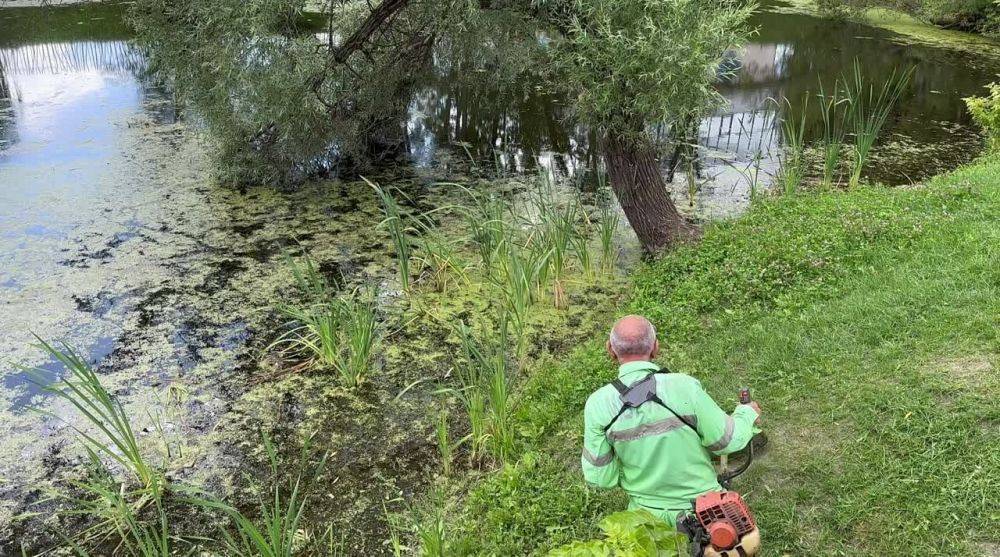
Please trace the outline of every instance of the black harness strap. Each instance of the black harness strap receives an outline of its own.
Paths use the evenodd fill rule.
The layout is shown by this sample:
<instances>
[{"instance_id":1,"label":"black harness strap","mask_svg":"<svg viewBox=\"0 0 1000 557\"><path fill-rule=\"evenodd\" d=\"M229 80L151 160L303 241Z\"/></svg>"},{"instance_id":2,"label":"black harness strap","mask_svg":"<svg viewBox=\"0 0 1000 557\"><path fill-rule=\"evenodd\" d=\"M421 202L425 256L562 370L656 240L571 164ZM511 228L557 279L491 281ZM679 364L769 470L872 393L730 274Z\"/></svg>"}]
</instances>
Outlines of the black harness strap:
<instances>
[{"instance_id":1,"label":"black harness strap","mask_svg":"<svg viewBox=\"0 0 1000 557\"><path fill-rule=\"evenodd\" d=\"M666 374L671 372L667 368L663 367L652 372L642 379L636 382L631 386L625 385L620 379L616 378L611 384L618 391L623 404L619 411L609 423L604 428L605 434L625 411L631 408L637 408L648 402L654 402L667 410L699 436L697 429L691 422L680 415L662 401L655 392L655 388L647 394L645 399L635 403L628 400L628 396L632 390L645 382L656 374Z\"/></svg>"}]
</instances>

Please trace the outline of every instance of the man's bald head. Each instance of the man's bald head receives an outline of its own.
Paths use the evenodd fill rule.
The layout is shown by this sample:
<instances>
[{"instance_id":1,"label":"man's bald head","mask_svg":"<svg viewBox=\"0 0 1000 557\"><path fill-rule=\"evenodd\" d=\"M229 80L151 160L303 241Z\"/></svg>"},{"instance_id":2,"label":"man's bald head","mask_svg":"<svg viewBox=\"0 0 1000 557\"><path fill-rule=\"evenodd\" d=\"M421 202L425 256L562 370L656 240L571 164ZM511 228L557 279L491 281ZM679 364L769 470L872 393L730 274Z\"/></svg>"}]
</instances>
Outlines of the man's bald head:
<instances>
[{"instance_id":1,"label":"man's bald head","mask_svg":"<svg viewBox=\"0 0 1000 557\"><path fill-rule=\"evenodd\" d=\"M659 348L657 340L655 329L650 321L643 316L635 315L629 315L618 320L614 325L611 331L608 346L609 353L621 362L627 361L648 360L654 358Z\"/></svg>"}]
</instances>

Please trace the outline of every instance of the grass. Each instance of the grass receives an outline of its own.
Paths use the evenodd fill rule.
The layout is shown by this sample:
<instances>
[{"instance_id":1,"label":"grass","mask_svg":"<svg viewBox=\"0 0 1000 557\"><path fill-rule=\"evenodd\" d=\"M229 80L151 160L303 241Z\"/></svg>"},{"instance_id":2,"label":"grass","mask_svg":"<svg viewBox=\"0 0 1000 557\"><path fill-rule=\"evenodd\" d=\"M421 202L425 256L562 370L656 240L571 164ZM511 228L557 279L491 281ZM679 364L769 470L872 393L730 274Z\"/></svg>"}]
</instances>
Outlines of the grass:
<instances>
[{"instance_id":1,"label":"grass","mask_svg":"<svg viewBox=\"0 0 1000 557\"><path fill-rule=\"evenodd\" d=\"M992 504L995 479L1000 473L1000 453L989 449L997 444L1000 415L994 402L1000 393L1000 198L1000 157L992 157L913 189L867 187L776 198L758 202L744 218L710 226L699 244L678 249L637 272L630 310L649 314L665 337L663 363L696 376L725 408L735 406L737 387L749 383L763 407L770 448L736 485L755 510L769 555L949 555L980 553L994 541L1000 518ZM547 363L532 371L521 388L513 424L516 431L541 432L516 439L519 458L473 485L452 520L467 554L538 554L569 540L595 537L599 517L623 508L621 493L592 491L583 487L578 468L582 402L614 374L600 347L604 339L595 338L558 363Z\"/></svg>"}]
</instances>

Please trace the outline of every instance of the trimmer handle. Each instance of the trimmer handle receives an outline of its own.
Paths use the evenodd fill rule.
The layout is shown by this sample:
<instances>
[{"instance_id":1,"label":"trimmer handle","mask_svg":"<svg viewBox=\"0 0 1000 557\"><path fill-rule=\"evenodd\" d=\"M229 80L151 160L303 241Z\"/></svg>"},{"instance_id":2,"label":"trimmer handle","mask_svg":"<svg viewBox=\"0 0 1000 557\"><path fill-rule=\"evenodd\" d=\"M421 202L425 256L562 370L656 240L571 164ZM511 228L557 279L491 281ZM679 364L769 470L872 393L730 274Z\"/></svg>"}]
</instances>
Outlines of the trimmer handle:
<instances>
[{"instance_id":1,"label":"trimmer handle","mask_svg":"<svg viewBox=\"0 0 1000 557\"><path fill-rule=\"evenodd\" d=\"M749 387L744 387L740 389L739 394L740 404L748 404L752 401Z\"/></svg>"}]
</instances>

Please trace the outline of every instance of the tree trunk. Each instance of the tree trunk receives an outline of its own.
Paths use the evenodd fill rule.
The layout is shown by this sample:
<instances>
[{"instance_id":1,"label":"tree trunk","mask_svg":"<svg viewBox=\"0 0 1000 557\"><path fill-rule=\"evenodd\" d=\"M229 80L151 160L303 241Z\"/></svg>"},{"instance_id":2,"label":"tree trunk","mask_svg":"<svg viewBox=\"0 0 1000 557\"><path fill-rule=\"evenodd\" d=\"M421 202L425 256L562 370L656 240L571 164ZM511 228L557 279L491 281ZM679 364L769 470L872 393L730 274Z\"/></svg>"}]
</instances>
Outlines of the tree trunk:
<instances>
[{"instance_id":1,"label":"tree trunk","mask_svg":"<svg viewBox=\"0 0 1000 557\"><path fill-rule=\"evenodd\" d=\"M677 210L670 197L660 171L658 156L653 146L609 134L605 141L605 158L611 186L617 197L628 220L645 251L652 254L695 236L696 230Z\"/></svg>"}]
</instances>

